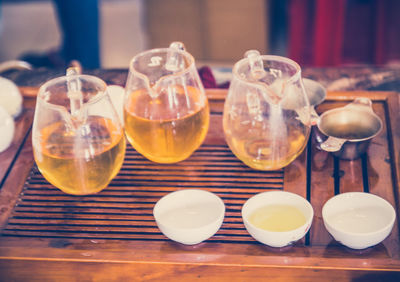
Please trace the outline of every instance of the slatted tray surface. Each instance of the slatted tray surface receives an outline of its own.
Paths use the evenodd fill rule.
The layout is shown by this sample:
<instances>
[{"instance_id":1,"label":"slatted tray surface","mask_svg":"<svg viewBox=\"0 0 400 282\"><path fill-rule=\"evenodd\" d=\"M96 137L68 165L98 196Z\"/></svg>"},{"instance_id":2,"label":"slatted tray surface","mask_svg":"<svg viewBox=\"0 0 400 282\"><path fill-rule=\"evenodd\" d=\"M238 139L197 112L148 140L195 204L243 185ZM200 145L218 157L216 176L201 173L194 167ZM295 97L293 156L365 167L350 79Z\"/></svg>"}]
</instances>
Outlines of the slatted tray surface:
<instances>
[{"instance_id":1,"label":"slatted tray surface","mask_svg":"<svg viewBox=\"0 0 400 282\"><path fill-rule=\"evenodd\" d=\"M33 168L11 217L4 231L2 236L23 236L77 238L112 239L127 240L167 240L160 232L156 225L152 214L152 210L157 200L167 193L180 189L205 189L213 192L220 196L227 205L224 223L217 235L213 237L208 241L253 241L242 225L240 209L243 203L253 194L274 189L283 189L283 170L274 172L261 172L249 169L245 166L232 154L227 146L220 146L204 145L187 160L176 165L164 165L150 162L137 153L132 147L128 146L123 166L120 172L107 188L100 193L81 197L68 195L55 188L45 180L36 167Z\"/></svg>"},{"instance_id":2,"label":"slatted tray surface","mask_svg":"<svg viewBox=\"0 0 400 282\"><path fill-rule=\"evenodd\" d=\"M400 260L399 223L398 218L390 235L380 245L361 251L350 250L333 239L324 227L321 213L323 204L336 194L351 191L366 191L380 196L392 203L399 217L399 145L398 99L395 93L348 92L328 93L328 99L316 109L320 113L332 108L343 106L360 96L372 98L374 111L381 117L384 125L382 131L371 143L367 154L355 161L341 161L318 149L316 138L317 130L313 128L307 147L297 159L284 169L276 171L258 171L248 168L232 154L225 142L222 129L222 113L225 91L209 93L211 116L209 132L203 145L188 160L175 164L158 164L148 161L128 145L123 166L120 172L106 189L95 195L81 196L67 195L48 183L34 165L30 137L20 133L23 145L17 154L4 178L0 192L0 222L2 227L0 239L0 270L12 269L17 273L26 267L23 261L64 261L66 275L74 271L75 263L90 262L104 263L102 273L108 275L107 262L128 263L124 271L128 271L131 279L140 273L169 270L168 275L178 270L181 275L197 274L216 278L216 271L226 270L225 276L248 277L250 269L261 275L275 275L297 276L298 280L319 277L320 272L327 271L331 277L358 277L367 271L381 271L400 274ZM270 248L255 241L247 232L241 219L241 208L246 200L257 193L272 190L291 191L308 199L314 208L314 219L310 230L305 237L292 246L281 249ZM222 198L226 206L225 218L220 230L204 243L190 247L185 247L166 238L157 227L152 214L153 207L160 198L170 192L187 188L203 189L213 192ZM85 264L86 273L91 277L97 273L90 264ZM88 258L77 250L93 250L92 257ZM46 277L46 270L41 270L41 277Z\"/></svg>"}]
</instances>

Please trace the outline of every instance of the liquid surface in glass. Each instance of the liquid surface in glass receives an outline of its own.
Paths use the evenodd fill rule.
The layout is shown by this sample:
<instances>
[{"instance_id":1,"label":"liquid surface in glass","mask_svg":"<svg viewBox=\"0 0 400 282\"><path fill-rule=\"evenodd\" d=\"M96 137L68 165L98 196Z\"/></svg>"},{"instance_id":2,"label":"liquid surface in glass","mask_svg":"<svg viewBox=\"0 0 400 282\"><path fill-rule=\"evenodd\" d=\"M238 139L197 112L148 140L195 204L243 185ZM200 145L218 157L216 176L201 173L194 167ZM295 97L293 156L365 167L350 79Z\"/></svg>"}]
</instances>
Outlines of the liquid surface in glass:
<instances>
[{"instance_id":1,"label":"liquid surface in glass","mask_svg":"<svg viewBox=\"0 0 400 282\"><path fill-rule=\"evenodd\" d=\"M337 137L335 138L350 139L362 139L367 138L374 135L375 131L376 132L374 128L367 124L363 124L362 122L355 123L357 122L341 123L337 122L339 123L334 124L330 127L326 129L326 133L330 136Z\"/></svg>"},{"instance_id":2,"label":"liquid surface in glass","mask_svg":"<svg viewBox=\"0 0 400 282\"><path fill-rule=\"evenodd\" d=\"M257 227L268 231L277 232L283 232L293 230L305 224L306 220L305 216L299 209L293 206L287 205L268 205L259 208L252 212L249 218L250 223Z\"/></svg>"},{"instance_id":3,"label":"liquid surface in glass","mask_svg":"<svg viewBox=\"0 0 400 282\"><path fill-rule=\"evenodd\" d=\"M289 124L278 118L265 119L257 121L244 110L240 110L240 107L247 107L238 105L236 108L240 115L226 114L223 119L225 138L232 152L243 162L251 168L262 170L267 170L278 169L284 167L293 161L297 156L301 154L305 146L309 133L309 129L300 126L296 123Z\"/></svg>"},{"instance_id":4,"label":"liquid surface in glass","mask_svg":"<svg viewBox=\"0 0 400 282\"><path fill-rule=\"evenodd\" d=\"M172 91L161 92L156 98L153 98L143 89L131 92L126 101L124 112L125 130L128 140L137 151L147 158L155 162L162 163L174 163L185 159L191 155L202 143L207 133L209 124L209 109L207 99L204 99L201 91L195 87L186 86L186 95L181 87L168 88Z\"/></svg>"},{"instance_id":5,"label":"liquid surface in glass","mask_svg":"<svg viewBox=\"0 0 400 282\"><path fill-rule=\"evenodd\" d=\"M75 130L67 130L65 123L57 122L45 127L40 131L41 137L41 141L38 145L34 146L34 154L37 165L42 174L49 182L63 191L70 194L83 195L95 193L105 188L118 172L123 163L126 145L124 136L122 131L117 129L110 119L99 117L89 117L84 125Z\"/></svg>"}]
</instances>

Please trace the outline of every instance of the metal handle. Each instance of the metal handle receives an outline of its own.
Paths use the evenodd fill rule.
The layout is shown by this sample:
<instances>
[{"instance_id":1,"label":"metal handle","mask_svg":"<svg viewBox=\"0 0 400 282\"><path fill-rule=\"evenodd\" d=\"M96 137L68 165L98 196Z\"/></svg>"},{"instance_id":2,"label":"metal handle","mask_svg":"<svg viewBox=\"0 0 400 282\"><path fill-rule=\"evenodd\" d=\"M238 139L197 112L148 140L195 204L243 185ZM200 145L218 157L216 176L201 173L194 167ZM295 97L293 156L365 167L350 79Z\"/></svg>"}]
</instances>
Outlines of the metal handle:
<instances>
[{"instance_id":1,"label":"metal handle","mask_svg":"<svg viewBox=\"0 0 400 282\"><path fill-rule=\"evenodd\" d=\"M321 149L322 149L328 152L335 152L340 150L342 146L347 140L345 139L337 138L329 136L327 140L320 145Z\"/></svg>"}]
</instances>

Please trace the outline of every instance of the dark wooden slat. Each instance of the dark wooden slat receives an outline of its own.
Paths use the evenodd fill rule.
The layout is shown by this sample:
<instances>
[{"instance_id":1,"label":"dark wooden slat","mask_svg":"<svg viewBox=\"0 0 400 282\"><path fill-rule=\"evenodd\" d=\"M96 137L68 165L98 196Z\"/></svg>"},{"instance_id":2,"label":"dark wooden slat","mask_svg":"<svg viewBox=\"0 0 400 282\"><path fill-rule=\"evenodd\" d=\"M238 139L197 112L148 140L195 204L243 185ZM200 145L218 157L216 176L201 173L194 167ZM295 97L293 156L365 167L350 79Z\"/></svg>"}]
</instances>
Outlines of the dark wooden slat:
<instances>
[{"instance_id":1,"label":"dark wooden slat","mask_svg":"<svg viewBox=\"0 0 400 282\"><path fill-rule=\"evenodd\" d=\"M263 185L263 188L259 188L253 183L239 184L241 183L226 183L222 182L218 183L206 182L200 182L190 183L186 182L176 183L135 183L137 182L132 183L128 181L122 182L122 181L116 184L112 183L106 188L110 191L119 191L123 193L127 193L131 192L130 189L135 189L154 190L158 191L162 190L171 191L171 188L195 188L199 189L206 188L210 189L214 188L225 189L253 189L257 190L272 189L282 189L284 183L274 183L274 182ZM47 189L44 185L40 186L42 187L32 188L32 190L38 190ZM49 185L48 189L56 189Z\"/></svg>"},{"instance_id":2,"label":"dark wooden slat","mask_svg":"<svg viewBox=\"0 0 400 282\"><path fill-rule=\"evenodd\" d=\"M310 189L311 201L314 211L314 219L310 231L310 244L313 246L326 246L331 242L332 238L325 228L322 217L322 208L326 201L334 195L333 161L332 155L319 149L318 148L317 136L318 132L316 129L313 129L311 153L311 162Z\"/></svg>"},{"instance_id":3,"label":"dark wooden slat","mask_svg":"<svg viewBox=\"0 0 400 282\"><path fill-rule=\"evenodd\" d=\"M235 158L226 145L217 147L221 151L217 154L209 154L215 147L204 145L187 160L179 164L163 165L152 163L145 159L132 148L128 148L122 171L112 182L109 187L98 194L80 197L65 194L49 184L35 168L16 207L7 227L4 231L4 235L11 236L54 236L68 236L76 238L82 237L115 238L115 233L125 233L129 230L139 233L147 234L150 228L151 232L159 232L152 215L152 209L156 201L167 193L183 187L192 187L212 191L221 197L226 205L226 214L225 221L217 235L218 240L228 240L224 237L229 236L229 240L238 235L245 236L247 240L254 241L245 229L241 220L241 208L243 204L250 196L259 192L283 188L283 170L267 172L251 170ZM127 239L140 239L140 236L130 234ZM153 239L158 240L158 234L155 238L146 236L142 239L147 240ZM56 230L68 233L63 235L58 234ZM231 170L233 163L237 163L235 170ZM228 164L220 160L233 160ZM210 162L215 166L209 167ZM225 172L221 178L221 171ZM203 166L200 170L199 165Z\"/></svg>"},{"instance_id":4,"label":"dark wooden slat","mask_svg":"<svg viewBox=\"0 0 400 282\"><path fill-rule=\"evenodd\" d=\"M110 189L104 191L103 190L101 194L97 194L84 197L84 201L111 201L130 202L132 197L143 198L159 198L166 194L164 193L175 189L164 190L158 189L150 190L152 189L140 190L128 190L129 193L123 193L118 191L114 191ZM29 200L33 200L37 199L39 201L49 200L70 201L77 201L82 198L76 197L72 197L59 191L55 189L50 191L46 190L35 190L25 190L24 193L25 196L24 199ZM245 191L238 189L239 190L229 189L211 188L209 191L216 193L223 198L225 197L234 198L247 199L249 194L250 195L258 191L255 189L246 189Z\"/></svg>"},{"instance_id":5,"label":"dark wooden slat","mask_svg":"<svg viewBox=\"0 0 400 282\"><path fill-rule=\"evenodd\" d=\"M47 210L44 212L28 210L26 211L22 211L16 212L11 218L10 216L9 222L18 221L18 220L25 221L36 220L46 222L54 221L59 222L70 222L77 220L88 221L103 220L108 222L111 221L119 221L123 222L128 221L155 221L151 213L143 214L144 213L136 214L110 214L102 213L104 214L86 213L73 213L59 212L51 210ZM236 223L243 224L241 220L240 209L235 211L226 211L225 216L225 223Z\"/></svg>"},{"instance_id":6,"label":"dark wooden slat","mask_svg":"<svg viewBox=\"0 0 400 282\"><path fill-rule=\"evenodd\" d=\"M103 198L111 197L122 198L129 197L137 195L143 197L140 193L154 193L161 192L165 193L170 192L181 189L187 189L185 188L171 185L167 187L158 187L154 186L140 187L138 189L134 186L121 187L119 186L112 187L110 186L99 194L84 196L89 199L94 197ZM197 187L200 189L206 189L212 192L219 193L222 195L227 195L231 194L234 195L243 196L256 193L262 191L273 189L282 189L282 184L277 184L259 188L249 188L241 189L244 187L239 187L235 188L230 186L214 187L210 186L202 187ZM55 196L69 198L73 199L71 196L66 194L50 185L47 187L38 185L37 188L32 188L24 191L28 195L32 194L40 197ZM148 195L151 197L153 194Z\"/></svg>"},{"instance_id":7,"label":"dark wooden slat","mask_svg":"<svg viewBox=\"0 0 400 282\"><path fill-rule=\"evenodd\" d=\"M6 231L4 236L30 237L43 238L53 238L88 239L102 239L125 240L130 240L153 241L170 241L168 238L161 234L142 233L136 234L119 233L115 234L108 234L108 238L104 238L96 234L83 232L79 234L72 232L71 233L67 232L63 233L59 232L39 232L27 231L22 234L18 232L12 231ZM235 242L240 243L247 243L260 244L251 237L247 235L241 236L236 235L230 236L222 236L217 234L204 242L215 242L217 243L222 241L224 242L231 243Z\"/></svg>"},{"instance_id":8,"label":"dark wooden slat","mask_svg":"<svg viewBox=\"0 0 400 282\"><path fill-rule=\"evenodd\" d=\"M362 174L368 174L367 181L372 193L380 194L390 200L395 198L397 168L399 156L391 156L393 160L385 161L388 166L372 161L383 155L394 153L390 146L397 146L400 129L394 132L397 141L381 143L378 137L370 147L377 155L369 154L365 160L351 163L337 162L342 173L334 170L334 162L332 156L315 148L315 141L300 157L283 170L268 172L252 170L235 158L224 141L221 118L224 100L210 103L212 111L210 131L202 147L186 160L177 164L155 164L145 159L128 145L124 168L108 188L97 194L79 197L65 194L51 185L35 170L25 186L17 179L28 175L30 167L31 150L21 151L22 161L15 163L15 168L10 173L12 183L8 181L0 193L10 195L16 185L17 197L3 198L11 201L7 204L2 197L1 207L8 209L0 217L2 223L7 223L0 238L0 257L12 256L12 261L25 261L30 258L44 258L46 263L72 260L82 262L82 254L92 250L95 257L83 258L88 260L108 263L112 259L120 261L129 256L129 266L151 264L163 268L166 262L186 267L182 273L191 272L187 265L203 267L207 264L234 265L233 269L248 270L250 265L258 269L257 277L274 269L285 269L296 274L300 268L305 273L315 272L320 277L321 269L329 269L336 273L346 270L350 278L355 269L365 273L378 269L399 271L398 248L398 232L394 231L384 243L363 252L353 252L334 242L323 226L321 214L322 205L334 194L334 183L338 184L340 192L352 191L357 183L352 177L358 178ZM247 233L241 218L241 207L248 198L257 193L276 189L283 189L310 198L316 215L309 235L309 243L304 240L299 241L293 247L277 250L258 243ZM151 213L156 201L167 193L188 187L203 189L214 192L222 198L226 206L226 215L220 230L203 244L196 246L185 246L172 242L159 231ZM337 93L317 109L321 111L344 105L353 99L346 94ZM380 115L387 116L385 96L373 94L374 108ZM388 130L383 138L393 138ZM7 269L7 265L2 263L1 270ZM312 171L306 172L308 163ZM332 176L337 173L336 183ZM381 146L377 151L372 146ZM227 92L217 92L217 96ZM9 246L13 242L16 249Z\"/></svg>"},{"instance_id":9,"label":"dark wooden slat","mask_svg":"<svg viewBox=\"0 0 400 282\"><path fill-rule=\"evenodd\" d=\"M22 149L19 154L18 158L15 162L12 169L6 179L0 191L0 229L6 225L8 217L12 212L15 204L20 196L20 193L24 186L24 184L27 184L26 179L29 175L33 164L32 151L32 146L31 139L30 135L26 139Z\"/></svg>"},{"instance_id":10,"label":"dark wooden slat","mask_svg":"<svg viewBox=\"0 0 400 282\"><path fill-rule=\"evenodd\" d=\"M226 142L223 134L221 134L223 131L223 127L222 122L221 115L217 115L211 114L210 117L210 124L209 128L208 133L203 143L203 144L218 145L225 145L226 147Z\"/></svg>"},{"instance_id":11,"label":"dark wooden slat","mask_svg":"<svg viewBox=\"0 0 400 282\"><path fill-rule=\"evenodd\" d=\"M9 147L4 151L0 153L0 188L1 188L9 170L18 155L18 153L26 138L29 133L29 130L31 126L34 112L32 108L27 107L26 102L23 105L23 110L20 116L15 119L15 127L14 136L12 141Z\"/></svg>"},{"instance_id":12,"label":"dark wooden slat","mask_svg":"<svg viewBox=\"0 0 400 282\"><path fill-rule=\"evenodd\" d=\"M4 231L5 233L22 232L38 232L36 233L44 232L67 233L75 233L79 234L86 233L90 233L102 235L107 238L108 234L136 234L145 233L159 236L161 233L156 225L136 225L132 224L132 225L121 226L107 225L69 224L58 224L50 225L52 224L40 225L22 225L10 224ZM223 236L227 236L231 235L236 236L250 237L248 233L245 229L237 229L227 228L223 226L217 233L218 235Z\"/></svg>"},{"instance_id":13,"label":"dark wooden slat","mask_svg":"<svg viewBox=\"0 0 400 282\"><path fill-rule=\"evenodd\" d=\"M396 188L391 171L391 164L390 159L394 158L390 154L388 140L388 121L385 114L385 103L374 103L374 111L381 117L383 124L382 132L371 141L368 152L368 175L369 189L370 193L377 195L387 200L391 204L396 208L396 200L395 198ZM385 239L384 243L388 248L396 257L400 257L400 247L399 228L393 228L393 230L387 239ZM398 216L395 223L395 226L399 226L398 220Z\"/></svg>"},{"instance_id":14,"label":"dark wooden slat","mask_svg":"<svg viewBox=\"0 0 400 282\"><path fill-rule=\"evenodd\" d=\"M21 227L30 225L33 226L60 226L64 225L73 226L109 226L121 228L125 227L140 226L146 227L150 226L155 227L157 226L152 216L148 216L144 217L136 216L136 220L127 220L119 222L107 220L104 220L101 218L93 220L79 219L72 219L61 221L58 219L49 219L45 221L40 217L36 218L10 218L8 223L10 227L16 226L21 226ZM222 224L221 230L225 230L236 229L234 230L243 229L244 231L244 225L238 220L229 220L229 216L223 225Z\"/></svg>"},{"instance_id":15,"label":"dark wooden slat","mask_svg":"<svg viewBox=\"0 0 400 282\"><path fill-rule=\"evenodd\" d=\"M306 176L307 166L306 159L307 161L307 150L305 149L299 157L290 164L284 169L285 174L284 175L284 190L290 192L297 194L305 198L307 197L307 180ZM309 235L308 234L300 240L302 244L304 244Z\"/></svg>"},{"instance_id":16,"label":"dark wooden slat","mask_svg":"<svg viewBox=\"0 0 400 282\"><path fill-rule=\"evenodd\" d=\"M362 159L356 159L358 160L348 161L344 160L340 162L340 193L351 192L363 192L364 190L363 183L362 178L363 180Z\"/></svg>"}]
</instances>

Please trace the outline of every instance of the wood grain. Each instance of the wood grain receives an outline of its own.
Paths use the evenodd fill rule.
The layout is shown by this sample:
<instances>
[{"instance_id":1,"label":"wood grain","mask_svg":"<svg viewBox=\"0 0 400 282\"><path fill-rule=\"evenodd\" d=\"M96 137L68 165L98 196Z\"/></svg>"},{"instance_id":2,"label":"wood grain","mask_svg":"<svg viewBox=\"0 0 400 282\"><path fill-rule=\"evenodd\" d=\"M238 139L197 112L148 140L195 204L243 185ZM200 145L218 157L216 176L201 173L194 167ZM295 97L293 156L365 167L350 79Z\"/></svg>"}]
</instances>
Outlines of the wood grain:
<instances>
[{"instance_id":1,"label":"wood grain","mask_svg":"<svg viewBox=\"0 0 400 282\"><path fill-rule=\"evenodd\" d=\"M398 219L390 236L377 246L359 251L349 249L334 241L324 227L321 214L322 205L336 193L367 190L388 200L399 214L399 117L397 93L380 92L341 92L329 93L326 101L318 107L318 112L341 106L360 96L372 98L374 109L384 122L384 130L372 141L366 158L349 162L334 159L332 155L318 149L318 133L314 128L307 147L301 155L285 169L268 172L252 170L239 161L230 151L224 140L221 121L226 90L213 90L208 92L212 120L207 138L202 147L187 160L177 164L162 165L149 162L132 149L128 149L122 170L107 188L98 194L80 197L65 194L48 183L36 169L32 170L33 160L28 124L32 116L27 118L25 126L17 140L20 144L0 191L0 266L1 280L9 281L18 280L43 281L68 280L72 277L77 280L159 280L163 279L237 281L247 281L261 278L288 281L376 280L393 281L400 279L399 224ZM296 193L310 200L316 214L309 235L289 247L276 249L257 243L247 232L242 222L240 211L244 202L254 194L275 189L281 189ZM194 246L185 246L168 240L158 229L152 215L152 209L159 198L172 191L189 187L213 191L222 198L227 208L225 219L221 229L207 241Z\"/></svg>"},{"instance_id":2,"label":"wood grain","mask_svg":"<svg viewBox=\"0 0 400 282\"><path fill-rule=\"evenodd\" d=\"M27 137L28 132L32 124L33 116L33 110L30 106L30 101L24 100L22 113L15 119L15 127L14 136L12 142L8 148L4 151L0 153L0 188L3 183L5 179L4 178L9 171L16 157L18 156L19 150L24 141Z\"/></svg>"}]
</instances>

